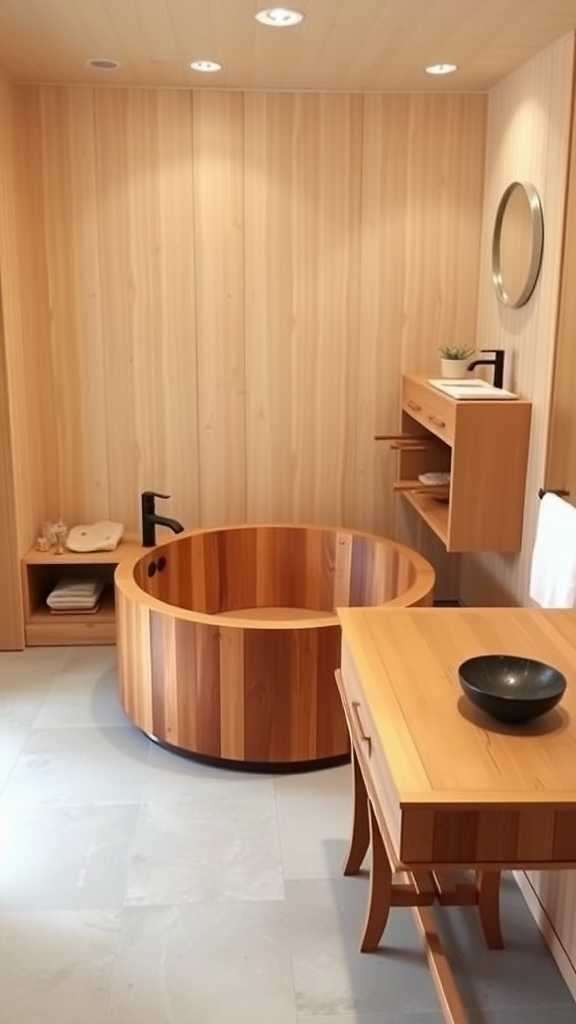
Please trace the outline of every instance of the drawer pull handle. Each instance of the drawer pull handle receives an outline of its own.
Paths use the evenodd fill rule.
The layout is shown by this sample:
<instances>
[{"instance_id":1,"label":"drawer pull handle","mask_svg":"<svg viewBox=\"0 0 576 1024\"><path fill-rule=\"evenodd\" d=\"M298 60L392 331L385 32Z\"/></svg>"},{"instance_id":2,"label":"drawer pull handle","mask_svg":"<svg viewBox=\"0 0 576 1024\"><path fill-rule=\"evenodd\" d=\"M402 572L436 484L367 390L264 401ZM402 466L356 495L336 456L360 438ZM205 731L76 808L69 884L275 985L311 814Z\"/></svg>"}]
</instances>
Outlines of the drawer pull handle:
<instances>
[{"instance_id":1,"label":"drawer pull handle","mask_svg":"<svg viewBox=\"0 0 576 1024\"><path fill-rule=\"evenodd\" d=\"M369 759L371 756L372 748L371 737L366 733L361 719L359 710L360 706L360 702L356 701L351 702L352 709L360 734L361 741L367 744L367 752Z\"/></svg>"},{"instance_id":2,"label":"drawer pull handle","mask_svg":"<svg viewBox=\"0 0 576 1024\"><path fill-rule=\"evenodd\" d=\"M412 400L408 399L405 404L411 409L415 411L421 411L422 406Z\"/></svg>"},{"instance_id":3,"label":"drawer pull handle","mask_svg":"<svg viewBox=\"0 0 576 1024\"><path fill-rule=\"evenodd\" d=\"M431 440L429 433L424 434L384 434L374 435L374 440L379 441L388 441L400 444L413 444Z\"/></svg>"},{"instance_id":4,"label":"drawer pull handle","mask_svg":"<svg viewBox=\"0 0 576 1024\"><path fill-rule=\"evenodd\" d=\"M433 415L429 415L428 418L433 424L439 427L444 428L446 425L445 421Z\"/></svg>"}]
</instances>

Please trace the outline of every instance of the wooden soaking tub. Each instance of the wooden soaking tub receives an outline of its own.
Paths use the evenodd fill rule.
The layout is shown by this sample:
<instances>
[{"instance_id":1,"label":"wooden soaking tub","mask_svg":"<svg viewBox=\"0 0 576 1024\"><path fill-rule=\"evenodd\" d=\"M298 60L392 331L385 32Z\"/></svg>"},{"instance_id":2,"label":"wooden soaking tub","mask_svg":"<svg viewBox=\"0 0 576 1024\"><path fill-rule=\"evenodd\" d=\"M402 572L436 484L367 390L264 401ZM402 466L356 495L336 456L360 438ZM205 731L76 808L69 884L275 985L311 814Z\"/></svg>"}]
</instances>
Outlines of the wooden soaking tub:
<instances>
[{"instance_id":1,"label":"wooden soaking tub","mask_svg":"<svg viewBox=\"0 0 576 1024\"><path fill-rule=\"evenodd\" d=\"M341 633L335 610L338 606L410 606L431 604L434 581L433 567L416 552L384 538L360 532L316 526L258 525L191 531L121 563L115 573L120 701L127 716L151 738L187 754L254 767L314 767L347 759L349 751L348 733L334 676L340 661Z\"/></svg>"}]
</instances>

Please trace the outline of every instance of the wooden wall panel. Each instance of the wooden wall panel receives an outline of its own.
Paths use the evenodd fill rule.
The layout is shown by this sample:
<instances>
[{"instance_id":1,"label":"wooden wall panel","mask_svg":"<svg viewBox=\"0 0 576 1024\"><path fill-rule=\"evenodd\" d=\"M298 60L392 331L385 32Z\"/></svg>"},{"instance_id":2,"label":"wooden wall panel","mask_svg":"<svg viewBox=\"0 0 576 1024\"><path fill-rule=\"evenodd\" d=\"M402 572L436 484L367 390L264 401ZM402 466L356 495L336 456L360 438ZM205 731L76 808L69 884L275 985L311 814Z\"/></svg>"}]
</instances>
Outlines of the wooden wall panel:
<instances>
[{"instance_id":1,"label":"wooden wall panel","mask_svg":"<svg viewBox=\"0 0 576 1024\"><path fill-rule=\"evenodd\" d=\"M389 500L397 460L385 444L377 445L375 465L372 461L372 433L394 433L398 428L400 414L398 382L403 371L438 373L438 347L443 344L472 344L474 339L480 227L478 197L483 183L485 98L421 96L369 96L365 98L363 134L363 188L360 321L357 380L351 382L350 401L355 407L354 473L348 486L353 521L368 527L369 520L383 524L383 532L416 547L436 566L438 596L457 597L459 556L447 556L429 530L401 500Z\"/></svg>"},{"instance_id":2,"label":"wooden wall panel","mask_svg":"<svg viewBox=\"0 0 576 1024\"><path fill-rule=\"evenodd\" d=\"M505 384L533 403L531 442L526 487L523 545L519 555L473 555L462 557L461 595L466 605L527 604L530 565L538 507L538 489L544 484L546 442L558 300L566 188L571 104L574 37L568 36L541 53L491 92L488 101L487 155L479 289L477 348L503 347L506 352ZM513 180L533 182L542 198L545 229L544 254L540 278L529 302L518 310L499 305L491 283L491 238L498 201L506 186Z\"/></svg>"},{"instance_id":3,"label":"wooden wall panel","mask_svg":"<svg viewBox=\"0 0 576 1024\"><path fill-rule=\"evenodd\" d=\"M1 291L0 286L0 521L2 525L0 536L0 571L2 575L2 586L0 590L0 650L24 647L24 633L20 571L17 548L16 507L10 421L9 411ZM2 116L0 112L0 126L2 123ZM3 102L0 96L0 107Z\"/></svg>"},{"instance_id":4,"label":"wooden wall panel","mask_svg":"<svg viewBox=\"0 0 576 1024\"><path fill-rule=\"evenodd\" d=\"M248 516L263 520L323 521L336 524L346 520L350 441L355 434L354 407L350 400L354 383L352 371L363 343L358 324L361 173L361 100L359 96L264 94L246 96L246 362L248 382L247 451Z\"/></svg>"},{"instance_id":5,"label":"wooden wall panel","mask_svg":"<svg viewBox=\"0 0 576 1024\"><path fill-rule=\"evenodd\" d=\"M576 379L576 289L574 285L576 278L576 72L575 68L572 116L572 132L569 163L569 172L563 250L559 308L548 438L544 485L548 488L568 491L568 500L576 505L576 405L574 398Z\"/></svg>"},{"instance_id":6,"label":"wooden wall panel","mask_svg":"<svg viewBox=\"0 0 576 1024\"><path fill-rule=\"evenodd\" d=\"M106 92L95 94L92 130L95 136L95 213L94 240L98 247L98 271L102 276L102 296L101 305L102 331L100 341L104 366L104 383L97 400L100 412L92 426L101 446L107 470L107 518L122 520L129 510L131 520L136 515L138 489L142 489L141 466L144 449L150 458L145 437L136 437L138 397L146 404L147 387L140 393L141 361L149 351L150 334L141 335L148 299L146 271L143 280L138 278L135 263L142 243L140 214L153 229L154 207L145 207L135 214L133 198L137 192L141 202L146 203L143 186L147 179L147 164L144 153L141 172L132 180L129 150L128 130L144 132L143 143L153 138L154 113L147 108L152 120L148 131L144 131L145 122L138 119L142 112L133 108L131 93ZM89 510L77 506L74 512L66 511L69 518L89 519ZM156 365L148 365L148 383L151 388L159 379ZM45 134L50 135L53 129L50 117L46 111L43 126ZM59 97L56 90L44 90L44 104ZM85 477L84 494L88 496L92 487ZM71 122L69 133L72 146L75 138L74 126ZM52 252L56 240L48 237L48 251ZM56 176L62 173L58 165L53 169ZM81 335L76 337L76 345L82 345ZM144 93L140 99L145 103L148 96ZM155 261L151 253L151 269ZM152 408L149 415L154 423ZM79 473L87 472L78 466Z\"/></svg>"},{"instance_id":7,"label":"wooden wall panel","mask_svg":"<svg viewBox=\"0 0 576 1024\"><path fill-rule=\"evenodd\" d=\"M0 476L2 533L0 548L3 581L0 614L0 648L20 648L24 642L19 558L36 535L47 505L57 493L54 471L55 451L52 416L53 394L47 326L49 314L45 261L40 163L40 125L37 93L25 93L0 76Z\"/></svg>"},{"instance_id":8,"label":"wooden wall panel","mask_svg":"<svg viewBox=\"0 0 576 1024\"><path fill-rule=\"evenodd\" d=\"M133 478L118 497L121 519L135 525L138 515L138 493L148 487L174 496L165 506L168 514L179 514L190 524L198 518L198 476L197 363L194 280L195 251L190 98L185 93L133 91L128 94L123 128L127 141L125 170L108 165L117 107L113 92L107 96L106 112L98 108L97 136L100 170L112 187L119 210L126 204L128 213L125 243L129 246L130 288L130 320L127 337L132 359L126 362L127 344L117 333L114 303L105 303L110 330L108 334L106 374L109 381L119 361L133 403L134 419L125 418L122 394L116 391L112 414L117 428L108 434L108 445L118 447L120 458L124 450L121 438L128 432L134 461ZM113 474L110 487L118 488L118 474ZM103 231L108 244L113 236Z\"/></svg>"},{"instance_id":9,"label":"wooden wall panel","mask_svg":"<svg viewBox=\"0 0 576 1024\"><path fill-rule=\"evenodd\" d=\"M0 569L3 584L0 593L0 650L23 646L24 638L20 576L17 554L16 502L8 385L3 306L3 275L7 260L6 235L6 207L11 191L13 163L12 130L12 88L4 77L0 75L0 520L2 524L0 535Z\"/></svg>"},{"instance_id":10,"label":"wooden wall panel","mask_svg":"<svg viewBox=\"0 0 576 1024\"><path fill-rule=\"evenodd\" d=\"M37 92L6 86L10 115L4 123L2 135L5 146L4 187L0 210L1 225L0 244L6 366L12 436L12 456L14 468L17 536L15 545L21 555L32 542L45 515L57 516L57 451L54 416L54 391L48 328L50 312L47 282L44 237L44 217L41 169L40 113Z\"/></svg>"},{"instance_id":11,"label":"wooden wall panel","mask_svg":"<svg viewBox=\"0 0 576 1024\"><path fill-rule=\"evenodd\" d=\"M54 91L41 96L42 153L43 157L44 221L50 255L48 266L51 317L48 356L54 393L55 434L53 440L57 455L58 502L50 515L83 522L86 505L91 506L93 519L104 518L109 504L107 452L100 438L106 433L101 410L106 387L103 369L102 291L100 279L97 229L93 98L90 90Z\"/></svg>"},{"instance_id":12,"label":"wooden wall panel","mask_svg":"<svg viewBox=\"0 0 576 1024\"><path fill-rule=\"evenodd\" d=\"M166 491L177 472L181 498L194 512L197 499L196 389L193 246L190 228L193 218L192 169L190 163L192 129L189 99L182 93L134 91L130 92L46 89L41 92L42 116L43 178L52 318L50 344L54 385L57 391L58 511L69 523L111 517L135 526L138 519L138 494L146 487ZM188 472L179 472L184 457Z\"/></svg>"},{"instance_id":13,"label":"wooden wall panel","mask_svg":"<svg viewBox=\"0 0 576 1024\"><path fill-rule=\"evenodd\" d=\"M436 371L438 346L449 338L470 338L476 315L477 250L480 226L486 100L480 96L395 96L256 94L28 87L21 90L29 112L27 127L39 150L29 169L44 205L45 235L39 250L48 265L49 317L41 288L37 316L42 325L43 367L50 402L49 427L51 471L43 515L61 515L71 522L110 516L137 530L139 491L150 487L173 495L165 510L189 526L272 520L324 522L374 530L394 536L404 531L399 499L391 494L395 457L373 442L373 434L399 426L399 373L412 369ZM426 531L417 531L416 545L426 546Z\"/></svg>"},{"instance_id":14,"label":"wooden wall panel","mask_svg":"<svg viewBox=\"0 0 576 1024\"><path fill-rule=\"evenodd\" d=\"M199 495L198 522L220 524L245 521L247 512L246 472L245 263L244 189L245 185L243 96L239 93L199 93L193 99L194 153L199 155L193 165L194 211L193 224L196 275L195 280L198 369ZM197 524L188 520L189 527Z\"/></svg>"},{"instance_id":15,"label":"wooden wall panel","mask_svg":"<svg viewBox=\"0 0 576 1024\"><path fill-rule=\"evenodd\" d=\"M178 479L179 500L197 515L196 343L194 310L192 151L192 128L189 98L184 93L65 90L47 89L42 91L44 179L51 292L54 303L51 343L59 392L59 470L61 513L71 522L110 516L137 525L139 491L150 488L170 493L173 479Z\"/></svg>"}]
</instances>

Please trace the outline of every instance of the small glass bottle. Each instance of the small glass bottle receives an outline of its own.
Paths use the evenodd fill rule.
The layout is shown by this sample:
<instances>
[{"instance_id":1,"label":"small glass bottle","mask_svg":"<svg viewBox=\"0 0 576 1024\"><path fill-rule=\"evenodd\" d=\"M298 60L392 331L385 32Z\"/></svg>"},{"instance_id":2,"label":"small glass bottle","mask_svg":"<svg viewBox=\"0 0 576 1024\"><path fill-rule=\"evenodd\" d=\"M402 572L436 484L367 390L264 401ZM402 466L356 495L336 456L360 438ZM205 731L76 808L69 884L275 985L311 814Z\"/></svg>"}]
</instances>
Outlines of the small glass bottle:
<instances>
[{"instance_id":1,"label":"small glass bottle","mask_svg":"<svg viewBox=\"0 0 576 1024\"><path fill-rule=\"evenodd\" d=\"M56 546L55 553L57 555L61 555L65 553L65 544L69 531L67 524L61 520L60 520L53 525L53 533Z\"/></svg>"}]
</instances>

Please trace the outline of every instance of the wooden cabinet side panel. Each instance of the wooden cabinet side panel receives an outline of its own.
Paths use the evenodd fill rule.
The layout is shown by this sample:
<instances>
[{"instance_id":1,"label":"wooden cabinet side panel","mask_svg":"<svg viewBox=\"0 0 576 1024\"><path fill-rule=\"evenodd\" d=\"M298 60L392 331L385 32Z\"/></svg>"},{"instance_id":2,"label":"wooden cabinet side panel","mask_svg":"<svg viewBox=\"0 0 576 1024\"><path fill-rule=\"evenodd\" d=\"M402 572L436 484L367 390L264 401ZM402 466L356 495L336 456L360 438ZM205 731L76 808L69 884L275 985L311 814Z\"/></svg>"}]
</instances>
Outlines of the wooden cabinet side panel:
<instances>
[{"instance_id":1,"label":"wooden cabinet side panel","mask_svg":"<svg viewBox=\"0 0 576 1024\"><path fill-rule=\"evenodd\" d=\"M526 402L516 403L472 403L459 409L453 453L449 529L449 546L452 550L469 551L519 551L521 545L524 498L531 408Z\"/></svg>"}]
</instances>

